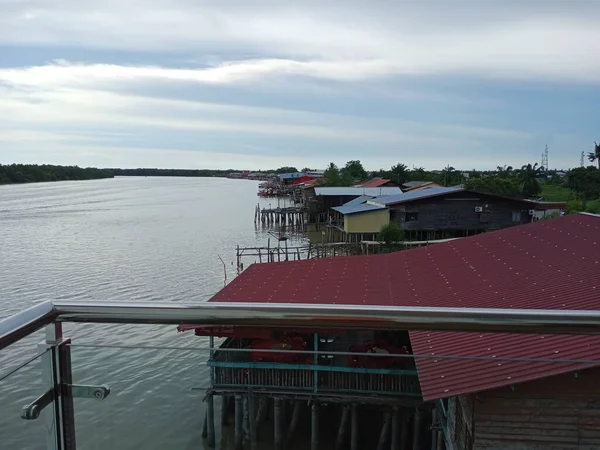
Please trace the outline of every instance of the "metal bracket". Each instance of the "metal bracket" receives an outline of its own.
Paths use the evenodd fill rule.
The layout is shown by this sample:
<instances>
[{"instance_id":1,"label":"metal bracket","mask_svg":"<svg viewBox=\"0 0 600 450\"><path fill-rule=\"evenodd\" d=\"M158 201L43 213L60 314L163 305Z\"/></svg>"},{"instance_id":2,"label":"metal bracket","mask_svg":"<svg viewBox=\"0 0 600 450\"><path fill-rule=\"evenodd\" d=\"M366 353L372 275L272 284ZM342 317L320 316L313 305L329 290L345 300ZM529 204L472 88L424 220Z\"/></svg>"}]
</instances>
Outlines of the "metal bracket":
<instances>
[{"instance_id":1,"label":"metal bracket","mask_svg":"<svg viewBox=\"0 0 600 450\"><path fill-rule=\"evenodd\" d=\"M40 415L41 411L55 400L60 394L56 388L49 390L31 403L23 407L21 411L21 418L27 420L36 420ZM70 389L71 396L75 398L94 398L98 400L104 400L110 393L110 388L105 385L96 386L80 385L63 385L62 389Z\"/></svg>"}]
</instances>

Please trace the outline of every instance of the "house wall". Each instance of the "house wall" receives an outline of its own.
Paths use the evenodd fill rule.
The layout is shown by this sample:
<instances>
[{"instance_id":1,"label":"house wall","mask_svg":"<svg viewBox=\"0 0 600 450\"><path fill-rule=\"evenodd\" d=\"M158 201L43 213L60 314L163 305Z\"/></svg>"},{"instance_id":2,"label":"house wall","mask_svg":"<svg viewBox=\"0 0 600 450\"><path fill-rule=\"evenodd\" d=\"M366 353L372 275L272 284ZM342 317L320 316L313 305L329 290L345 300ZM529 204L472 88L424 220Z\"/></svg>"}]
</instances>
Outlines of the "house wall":
<instances>
[{"instance_id":1,"label":"house wall","mask_svg":"<svg viewBox=\"0 0 600 450\"><path fill-rule=\"evenodd\" d=\"M382 226L389 223L389 209L382 209L384 210L379 210L362 213L344 215L344 231L347 233L375 233L379 232Z\"/></svg>"},{"instance_id":2,"label":"house wall","mask_svg":"<svg viewBox=\"0 0 600 450\"><path fill-rule=\"evenodd\" d=\"M474 402L474 443L473 450L591 450L600 448L600 369L589 369L578 373L577 377L572 373L527 383L516 385L513 392L510 388L497 389L476 395Z\"/></svg>"},{"instance_id":3,"label":"house wall","mask_svg":"<svg viewBox=\"0 0 600 450\"><path fill-rule=\"evenodd\" d=\"M528 213L530 207L527 203L475 193L465 192L460 192L443 196L438 196L390 206L390 219L406 230L478 230L499 229L530 222L531 218ZM418 214L418 219L413 221L406 221L408 213ZM475 207L484 207L488 205L487 212L481 213L475 211ZM520 217L513 217L513 213L520 214Z\"/></svg>"}]
</instances>

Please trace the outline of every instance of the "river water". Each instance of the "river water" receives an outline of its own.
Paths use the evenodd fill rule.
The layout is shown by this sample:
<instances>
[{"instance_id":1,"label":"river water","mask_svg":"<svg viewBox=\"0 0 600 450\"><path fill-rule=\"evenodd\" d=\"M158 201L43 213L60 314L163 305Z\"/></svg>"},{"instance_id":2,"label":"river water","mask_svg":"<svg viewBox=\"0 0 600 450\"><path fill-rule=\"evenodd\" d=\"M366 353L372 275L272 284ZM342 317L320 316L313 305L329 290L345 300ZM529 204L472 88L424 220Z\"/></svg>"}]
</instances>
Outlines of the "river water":
<instances>
[{"instance_id":1,"label":"river water","mask_svg":"<svg viewBox=\"0 0 600 450\"><path fill-rule=\"evenodd\" d=\"M78 300L204 302L224 285L224 269L219 257L226 263L228 281L235 276L235 245L266 245L270 234L254 227L253 218L258 182L209 178L124 178L106 180L0 186L0 319L39 302L51 299ZM72 353L74 384L109 384L112 394L105 400L75 399L77 442L79 449L202 449L201 428L204 411L202 388L207 386L206 352L207 340L188 333L177 333L175 327L86 324L66 324L64 334L73 339ZM39 359L0 382L0 448L7 450L45 449L45 420L25 421L19 417L21 407L43 393ZM0 353L0 377L12 367L36 355L42 336L39 332ZM141 349L147 347L183 347L187 349ZM223 437L228 443L230 433L224 430ZM277 201L261 200L266 204Z\"/></svg>"}]
</instances>

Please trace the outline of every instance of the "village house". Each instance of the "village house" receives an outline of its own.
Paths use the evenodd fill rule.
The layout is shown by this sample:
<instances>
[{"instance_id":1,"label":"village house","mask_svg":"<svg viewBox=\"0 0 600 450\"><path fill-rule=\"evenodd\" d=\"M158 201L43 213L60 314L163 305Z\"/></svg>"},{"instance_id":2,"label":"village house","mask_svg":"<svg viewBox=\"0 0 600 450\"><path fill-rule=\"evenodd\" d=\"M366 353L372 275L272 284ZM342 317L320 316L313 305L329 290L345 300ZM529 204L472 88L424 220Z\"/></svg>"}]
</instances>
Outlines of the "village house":
<instances>
[{"instance_id":1,"label":"village house","mask_svg":"<svg viewBox=\"0 0 600 450\"><path fill-rule=\"evenodd\" d=\"M348 332L330 325L330 329L290 330L285 341L281 330L241 329L213 330L209 327L191 326L200 335L229 336L224 347L246 349L255 353L216 352L208 363L213 373L212 394L235 398L236 417L242 417L243 398L275 403L275 449L284 448L280 435L282 399L292 399L292 408L310 415L311 449L319 447L319 406L326 408L328 416L339 418L338 441L350 440L350 448L376 448L361 446L358 439L377 424L376 435L382 448L400 449L443 448L450 450L564 450L600 448L600 335L562 335L526 334L411 331L391 329ZM522 225L426 247L385 254L331 258L252 265L209 301L242 302L301 304L451 308L502 308L560 310L599 310L600 299L600 215L578 214ZM367 352L370 345L384 350L394 363L343 356L327 358L322 352ZM305 349L309 356L300 357L301 351L276 357L262 351L282 342L280 349ZM301 406L312 403L311 412Z\"/></svg>"},{"instance_id":2,"label":"village house","mask_svg":"<svg viewBox=\"0 0 600 450\"><path fill-rule=\"evenodd\" d=\"M373 229L379 229L387 223L396 223L404 232L406 240L435 240L468 236L473 234L505 228L534 221L552 215L559 215L567 208L565 203L553 203L511 198L468 190L461 187L433 187L428 189L412 191L400 194L366 199L360 204L352 204L332 208L338 215L333 219L345 233L349 233L348 240L355 240L359 234L373 233Z\"/></svg>"}]
</instances>

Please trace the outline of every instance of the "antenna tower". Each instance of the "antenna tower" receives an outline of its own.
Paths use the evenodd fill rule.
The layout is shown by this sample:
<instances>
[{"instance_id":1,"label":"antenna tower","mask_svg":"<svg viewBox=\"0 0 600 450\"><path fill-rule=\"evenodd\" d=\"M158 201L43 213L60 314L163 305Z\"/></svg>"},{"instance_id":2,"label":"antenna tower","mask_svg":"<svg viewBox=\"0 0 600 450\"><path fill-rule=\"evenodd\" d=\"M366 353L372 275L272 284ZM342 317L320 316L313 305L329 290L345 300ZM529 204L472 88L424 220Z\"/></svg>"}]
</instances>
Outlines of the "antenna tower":
<instances>
[{"instance_id":1,"label":"antenna tower","mask_svg":"<svg viewBox=\"0 0 600 450\"><path fill-rule=\"evenodd\" d=\"M583 151L581 152L580 161L580 167L584 167L584 158L585 152Z\"/></svg>"},{"instance_id":2,"label":"antenna tower","mask_svg":"<svg viewBox=\"0 0 600 450\"><path fill-rule=\"evenodd\" d=\"M544 169L547 172L549 170L548 161L548 148L547 144L544 151L542 154L542 162L541 164Z\"/></svg>"}]
</instances>

